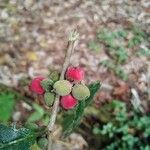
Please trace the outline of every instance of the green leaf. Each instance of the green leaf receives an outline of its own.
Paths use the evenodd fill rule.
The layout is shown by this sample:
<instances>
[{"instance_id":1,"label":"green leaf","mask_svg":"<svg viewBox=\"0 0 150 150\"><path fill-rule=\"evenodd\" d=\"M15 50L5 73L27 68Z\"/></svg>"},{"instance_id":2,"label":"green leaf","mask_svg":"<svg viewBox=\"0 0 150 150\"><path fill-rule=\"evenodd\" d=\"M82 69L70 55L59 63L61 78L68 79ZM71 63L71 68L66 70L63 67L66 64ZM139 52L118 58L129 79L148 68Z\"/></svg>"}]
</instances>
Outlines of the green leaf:
<instances>
[{"instance_id":1,"label":"green leaf","mask_svg":"<svg viewBox=\"0 0 150 150\"><path fill-rule=\"evenodd\" d=\"M33 103L33 107L35 110L36 111L32 113L29 117L27 121L28 122L35 122L41 119L44 115L44 111L42 107L35 103Z\"/></svg>"},{"instance_id":2,"label":"green leaf","mask_svg":"<svg viewBox=\"0 0 150 150\"><path fill-rule=\"evenodd\" d=\"M83 99L83 101L79 101L78 105L72 110L68 111L64 114L63 125L63 127L64 135L67 136L79 125L81 120L84 113L84 108L88 106L92 100L96 92L97 92L100 87L100 83L98 82L94 82L96 83L93 83L89 85L89 89L91 94L89 98L84 101Z\"/></svg>"},{"instance_id":3,"label":"green leaf","mask_svg":"<svg viewBox=\"0 0 150 150\"><path fill-rule=\"evenodd\" d=\"M32 131L37 130L39 129L37 128L39 128L37 124L31 122L27 122L25 125L25 126L27 129L31 129Z\"/></svg>"},{"instance_id":4,"label":"green leaf","mask_svg":"<svg viewBox=\"0 0 150 150\"><path fill-rule=\"evenodd\" d=\"M78 106L77 106L75 118L73 125L73 129L77 127L79 124L83 115L85 106L85 101L80 101L82 102L79 102Z\"/></svg>"},{"instance_id":5,"label":"green leaf","mask_svg":"<svg viewBox=\"0 0 150 150\"><path fill-rule=\"evenodd\" d=\"M62 123L64 135L66 136L70 134L72 132L73 126L73 125L75 118L76 113L75 110L70 110L66 112L65 112L63 116L63 118L64 118Z\"/></svg>"},{"instance_id":6,"label":"green leaf","mask_svg":"<svg viewBox=\"0 0 150 150\"><path fill-rule=\"evenodd\" d=\"M95 82L89 85L90 95L90 97L85 100L85 107L87 107L92 101L96 93L100 88L101 85L99 81L98 81L96 82Z\"/></svg>"},{"instance_id":7,"label":"green leaf","mask_svg":"<svg viewBox=\"0 0 150 150\"><path fill-rule=\"evenodd\" d=\"M66 136L68 135L79 125L84 112L85 103L84 101L80 101L77 106L73 111L69 111L71 112L64 114L66 115L64 120L63 125L64 135Z\"/></svg>"},{"instance_id":8,"label":"green leaf","mask_svg":"<svg viewBox=\"0 0 150 150\"><path fill-rule=\"evenodd\" d=\"M14 96L15 101L16 100L18 100L23 97L19 94L21 93L19 93L13 89L5 85L0 83L0 94L1 92L0 96L2 93L6 95L9 94L15 95Z\"/></svg>"},{"instance_id":9,"label":"green leaf","mask_svg":"<svg viewBox=\"0 0 150 150\"><path fill-rule=\"evenodd\" d=\"M17 129L8 127L1 124L0 125L0 150L30 150L30 148L35 142L36 137L34 133L29 130L25 128L23 128Z\"/></svg>"},{"instance_id":10,"label":"green leaf","mask_svg":"<svg viewBox=\"0 0 150 150\"><path fill-rule=\"evenodd\" d=\"M14 96L16 96L12 93L1 93L0 96L0 109L1 107L0 114L0 122L6 123L11 117L12 115L13 110L15 103Z\"/></svg>"},{"instance_id":11,"label":"green leaf","mask_svg":"<svg viewBox=\"0 0 150 150\"><path fill-rule=\"evenodd\" d=\"M49 124L50 116L49 115L45 115L42 120L43 125L47 126Z\"/></svg>"},{"instance_id":12,"label":"green leaf","mask_svg":"<svg viewBox=\"0 0 150 150\"><path fill-rule=\"evenodd\" d=\"M41 116L44 115L44 111L42 107L39 105L35 103L33 103L33 107Z\"/></svg>"},{"instance_id":13,"label":"green leaf","mask_svg":"<svg viewBox=\"0 0 150 150\"><path fill-rule=\"evenodd\" d=\"M28 122L35 122L41 119L43 117L37 112L35 112L31 114L28 119Z\"/></svg>"},{"instance_id":14,"label":"green leaf","mask_svg":"<svg viewBox=\"0 0 150 150\"><path fill-rule=\"evenodd\" d=\"M35 144L31 146L30 150L42 150L37 144L36 142Z\"/></svg>"}]
</instances>

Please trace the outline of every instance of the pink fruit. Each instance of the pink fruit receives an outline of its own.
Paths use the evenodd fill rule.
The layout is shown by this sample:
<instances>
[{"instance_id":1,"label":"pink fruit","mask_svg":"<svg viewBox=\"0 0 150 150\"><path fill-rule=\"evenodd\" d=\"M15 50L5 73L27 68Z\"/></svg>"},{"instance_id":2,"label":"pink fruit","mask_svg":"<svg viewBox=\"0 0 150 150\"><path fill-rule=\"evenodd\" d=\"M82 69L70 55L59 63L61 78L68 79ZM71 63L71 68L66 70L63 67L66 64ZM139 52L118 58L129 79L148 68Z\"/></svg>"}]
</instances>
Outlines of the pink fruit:
<instances>
[{"instance_id":1,"label":"pink fruit","mask_svg":"<svg viewBox=\"0 0 150 150\"><path fill-rule=\"evenodd\" d=\"M77 104L77 100L73 97L70 95L66 95L68 96L62 96L60 100L60 103L63 108L69 110L69 109L73 109L76 105Z\"/></svg>"},{"instance_id":2,"label":"pink fruit","mask_svg":"<svg viewBox=\"0 0 150 150\"><path fill-rule=\"evenodd\" d=\"M31 82L29 86L29 89L33 92L37 93L38 94L44 94L45 91L41 85L41 81L46 78L43 77L41 76L34 78Z\"/></svg>"},{"instance_id":3,"label":"pink fruit","mask_svg":"<svg viewBox=\"0 0 150 150\"><path fill-rule=\"evenodd\" d=\"M84 68L78 67L71 67L73 66L69 67L68 68L66 72L66 77L68 80L75 81L82 81L84 78L85 73L83 69Z\"/></svg>"}]
</instances>

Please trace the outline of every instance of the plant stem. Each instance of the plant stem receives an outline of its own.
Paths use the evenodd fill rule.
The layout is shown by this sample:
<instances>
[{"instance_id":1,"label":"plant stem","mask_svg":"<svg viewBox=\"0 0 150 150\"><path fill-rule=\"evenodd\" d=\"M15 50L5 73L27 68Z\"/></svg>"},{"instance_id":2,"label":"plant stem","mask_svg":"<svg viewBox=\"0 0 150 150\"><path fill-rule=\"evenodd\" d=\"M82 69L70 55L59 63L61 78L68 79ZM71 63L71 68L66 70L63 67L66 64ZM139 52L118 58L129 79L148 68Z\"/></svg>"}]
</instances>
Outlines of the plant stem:
<instances>
[{"instance_id":1,"label":"plant stem","mask_svg":"<svg viewBox=\"0 0 150 150\"><path fill-rule=\"evenodd\" d=\"M62 69L61 75L60 76L60 80L63 80L64 78L64 77L66 70L68 67L70 63L70 61L71 55L72 55L76 44L75 44L78 38L78 33L76 31L72 31L74 32L70 32L72 33L70 34L68 43L67 50L64 63ZM55 101L53 106L52 113L48 127L48 129L49 135L50 135L53 129L56 119L59 106L59 102L60 96L58 95L56 95ZM50 147L52 146L48 145L48 150L52 149ZM50 142L49 144L51 144Z\"/></svg>"}]
</instances>

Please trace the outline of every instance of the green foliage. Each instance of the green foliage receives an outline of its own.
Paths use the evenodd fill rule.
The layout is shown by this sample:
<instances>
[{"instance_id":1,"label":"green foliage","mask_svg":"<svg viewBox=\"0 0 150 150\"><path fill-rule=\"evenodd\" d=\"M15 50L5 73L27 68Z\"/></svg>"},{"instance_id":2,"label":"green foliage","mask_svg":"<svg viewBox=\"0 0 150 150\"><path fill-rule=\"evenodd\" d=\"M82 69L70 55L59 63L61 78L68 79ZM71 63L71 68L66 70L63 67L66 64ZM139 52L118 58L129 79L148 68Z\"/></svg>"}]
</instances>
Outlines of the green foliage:
<instances>
[{"instance_id":1,"label":"green foliage","mask_svg":"<svg viewBox=\"0 0 150 150\"><path fill-rule=\"evenodd\" d=\"M35 143L35 144L31 146L30 150L41 150L41 147L40 149L37 143Z\"/></svg>"},{"instance_id":2,"label":"green foliage","mask_svg":"<svg viewBox=\"0 0 150 150\"><path fill-rule=\"evenodd\" d=\"M117 76L126 81L128 78L127 74L125 72L119 65L117 67L112 61L108 60L103 60L105 61L102 61L99 63L106 67L110 70L112 70Z\"/></svg>"},{"instance_id":3,"label":"green foliage","mask_svg":"<svg viewBox=\"0 0 150 150\"><path fill-rule=\"evenodd\" d=\"M66 136L70 134L79 124L83 115L84 111L84 101L79 101L79 102L75 109L69 112L69 113L67 112L65 113L63 122L63 126L64 136Z\"/></svg>"},{"instance_id":4,"label":"green foliage","mask_svg":"<svg viewBox=\"0 0 150 150\"><path fill-rule=\"evenodd\" d=\"M73 128L73 124L75 119L75 115L76 115L75 109L71 110L69 110L63 114L63 122L62 123L64 135L65 136L69 135L69 133L71 133Z\"/></svg>"},{"instance_id":5,"label":"green foliage","mask_svg":"<svg viewBox=\"0 0 150 150\"><path fill-rule=\"evenodd\" d=\"M104 28L104 29L99 31L97 35L97 37L100 41L101 42L105 44L107 52L112 60L107 60L99 63L105 66L110 70L111 70L118 76L122 79L125 80L127 80L127 76L125 72L121 69L120 64L125 63L128 59L128 55L127 50L123 43L124 41L125 43L125 38L127 37L128 33L128 31L121 29L123 30L112 31L114 32L109 31L109 30Z\"/></svg>"},{"instance_id":6,"label":"green foliage","mask_svg":"<svg viewBox=\"0 0 150 150\"><path fill-rule=\"evenodd\" d=\"M84 109L90 104L94 97L94 96L99 89L100 87L100 83L98 82L94 82L96 83L93 83L89 85L89 89L91 94L90 93L90 97L85 100L81 101L79 101L78 105L72 110L66 111L63 115L63 120L62 127L63 125L64 136L66 136L70 134L80 123L82 117L84 113Z\"/></svg>"},{"instance_id":7,"label":"green foliage","mask_svg":"<svg viewBox=\"0 0 150 150\"><path fill-rule=\"evenodd\" d=\"M15 103L15 97L14 93L10 93L10 92L8 93L4 92L6 93L1 93L0 96L0 109L1 107L0 114L0 122L3 123L7 123L9 120L11 118Z\"/></svg>"},{"instance_id":8,"label":"green foliage","mask_svg":"<svg viewBox=\"0 0 150 150\"><path fill-rule=\"evenodd\" d=\"M63 122L63 127L64 135L66 136L68 135L79 125L84 112L85 104L84 106L84 101L80 101L77 106L74 110L69 112L70 113L66 112L65 114Z\"/></svg>"},{"instance_id":9,"label":"green foliage","mask_svg":"<svg viewBox=\"0 0 150 150\"><path fill-rule=\"evenodd\" d=\"M48 139L43 137L37 140L39 141L37 143L39 147L43 150L46 150L48 143Z\"/></svg>"},{"instance_id":10,"label":"green foliage","mask_svg":"<svg viewBox=\"0 0 150 150\"><path fill-rule=\"evenodd\" d=\"M50 114L51 113L47 111L39 105L35 103L33 103L32 106L34 110L32 114L28 116L30 117L27 118L26 124L25 122L25 127L29 129L34 130L34 131L38 129L37 121L38 122L40 121L41 122L43 126L47 126L49 122Z\"/></svg>"},{"instance_id":11,"label":"green foliage","mask_svg":"<svg viewBox=\"0 0 150 150\"><path fill-rule=\"evenodd\" d=\"M109 53L117 63L124 63L128 58L127 50L126 49L123 44L121 44L125 39L128 33L127 31L123 30L119 30L111 32L106 29L102 29L104 30L99 31L97 36L99 40L105 43L108 48L109 49L107 49Z\"/></svg>"},{"instance_id":12,"label":"green foliage","mask_svg":"<svg viewBox=\"0 0 150 150\"><path fill-rule=\"evenodd\" d=\"M1 124L0 125L0 150L30 150L30 148L35 142L36 137L34 133L27 129L23 128L18 129L14 128L10 128Z\"/></svg>"},{"instance_id":13,"label":"green foliage","mask_svg":"<svg viewBox=\"0 0 150 150\"><path fill-rule=\"evenodd\" d=\"M33 131L38 129L38 125L34 123L30 122L27 122L25 125L26 128L29 129L33 130Z\"/></svg>"},{"instance_id":14,"label":"green foliage","mask_svg":"<svg viewBox=\"0 0 150 150\"><path fill-rule=\"evenodd\" d=\"M99 111L99 113L97 113L98 118L104 123L110 122L110 121L114 123L115 122L120 121L124 122L122 121L126 120L127 114L125 104L119 101L115 100L114 100L110 103L106 104L102 107L101 108Z\"/></svg>"},{"instance_id":15,"label":"green foliage","mask_svg":"<svg viewBox=\"0 0 150 150\"><path fill-rule=\"evenodd\" d=\"M42 119L42 121L43 125L47 126L49 122L50 118L50 113L47 114L46 113Z\"/></svg>"},{"instance_id":16,"label":"green foliage","mask_svg":"<svg viewBox=\"0 0 150 150\"><path fill-rule=\"evenodd\" d=\"M116 32L111 32L107 29L105 28L103 29L99 31L98 30L97 38L102 41L104 41L106 45L110 46L112 48L116 47Z\"/></svg>"},{"instance_id":17,"label":"green foliage","mask_svg":"<svg viewBox=\"0 0 150 150\"><path fill-rule=\"evenodd\" d=\"M132 30L133 37L130 39L127 46L130 48L132 48L139 45L146 40L147 36L146 34L137 27L133 27Z\"/></svg>"},{"instance_id":18,"label":"green foliage","mask_svg":"<svg viewBox=\"0 0 150 150\"><path fill-rule=\"evenodd\" d=\"M4 85L0 83L0 109L1 107L0 114L0 122L2 123L6 123L4 124L8 123L8 122L11 118L13 111L16 101L20 99L21 98L20 94L11 88Z\"/></svg>"},{"instance_id":19,"label":"green foliage","mask_svg":"<svg viewBox=\"0 0 150 150\"><path fill-rule=\"evenodd\" d=\"M149 56L149 51L147 48L141 49L141 44L143 43L147 45L148 45L148 37L141 29L137 27L133 27L129 29L123 29L125 28L119 29L117 29L112 31L108 28L103 28L98 31L95 39L89 43L89 49L93 50L98 52L101 48L102 50L101 46L105 47L106 54L108 55L110 59L110 63L108 65L108 61L105 65L108 69L113 71L117 76L124 80L127 80L127 76L125 72L121 69L120 65L126 63L131 55L135 55L135 54L147 56ZM104 62L100 62L100 64L104 64ZM135 52L136 49L136 53Z\"/></svg>"},{"instance_id":20,"label":"green foliage","mask_svg":"<svg viewBox=\"0 0 150 150\"><path fill-rule=\"evenodd\" d=\"M21 98L20 94L13 89L9 87L8 87L5 85L0 83L0 93L5 93L7 96L7 92L9 94L10 93L14 95L15 100L19 100L17 99Z\"/></svg>"},{"instance_id":21,"label":"green foliage","mask_svg":"<svg viewBox=\"0 0 150 150\"><path fill-rule=\"evenodd\" d=\"M37 104L35 103L33 103L33 109L36 111L32 113L29 117L27 121L28 122L35 122L40 120L40 118L41 120L44 115L44 113L45 113L43 108Z\"/></svg>"},{"instance_id":22,"label":"green foliage","mask_svg":"<svg viewBox=\"0 0 150 150\"><path fill-rule=\"evenodd\" d=\"M136 53L140 56L142 56L140 55L150 57L150 49L146 48L148 49L145 48L144 50L143 48L141 49Z\"/></svg>"},{"instance_id":23,"label":"green foliage","mask_svg":"<svg viewBox=\"0 0 150 150\"><path fill-rule=\"evenodd\" d=\"M131 115L130 116L128 115L126 105L122 102L117 101L115 100L110 103L103 106L100 110L99 114L101 114L101 116L108 118L104 120L100 118L100 119L103 123L99 126L95 126L93 129L93 133L101 138L102 138L106 139L103 142L105 143L103 147L101 147L101 149L108 150L114 150L118 148L122 150L126 150L127 149L131 150L133 149L137 149L141 150L149 148L148 139L150 136L150 117L146 115L138 114L140 113L135 112Z\"/></svg>"}]
</instances>

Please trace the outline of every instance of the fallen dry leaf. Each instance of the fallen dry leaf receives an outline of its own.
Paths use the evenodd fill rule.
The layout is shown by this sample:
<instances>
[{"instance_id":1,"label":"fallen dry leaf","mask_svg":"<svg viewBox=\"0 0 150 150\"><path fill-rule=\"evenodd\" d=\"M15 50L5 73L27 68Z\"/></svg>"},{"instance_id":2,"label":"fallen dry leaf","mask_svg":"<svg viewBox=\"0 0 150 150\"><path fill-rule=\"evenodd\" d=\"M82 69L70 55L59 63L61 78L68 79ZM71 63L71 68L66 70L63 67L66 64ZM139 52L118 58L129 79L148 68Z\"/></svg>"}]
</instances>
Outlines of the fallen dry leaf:
<instances>
[{"instance_id":1,"label":"fallen dry leaf","mask_svg":"<svg viewBox=\"0 0 150 150\"><path fill-rule=\"evenodd\" d=\"M114 89L113 94L114 95L118 96L126 94L129 88L127 84L125 83L119 86Z\"/></svg>"}]
</instances>

